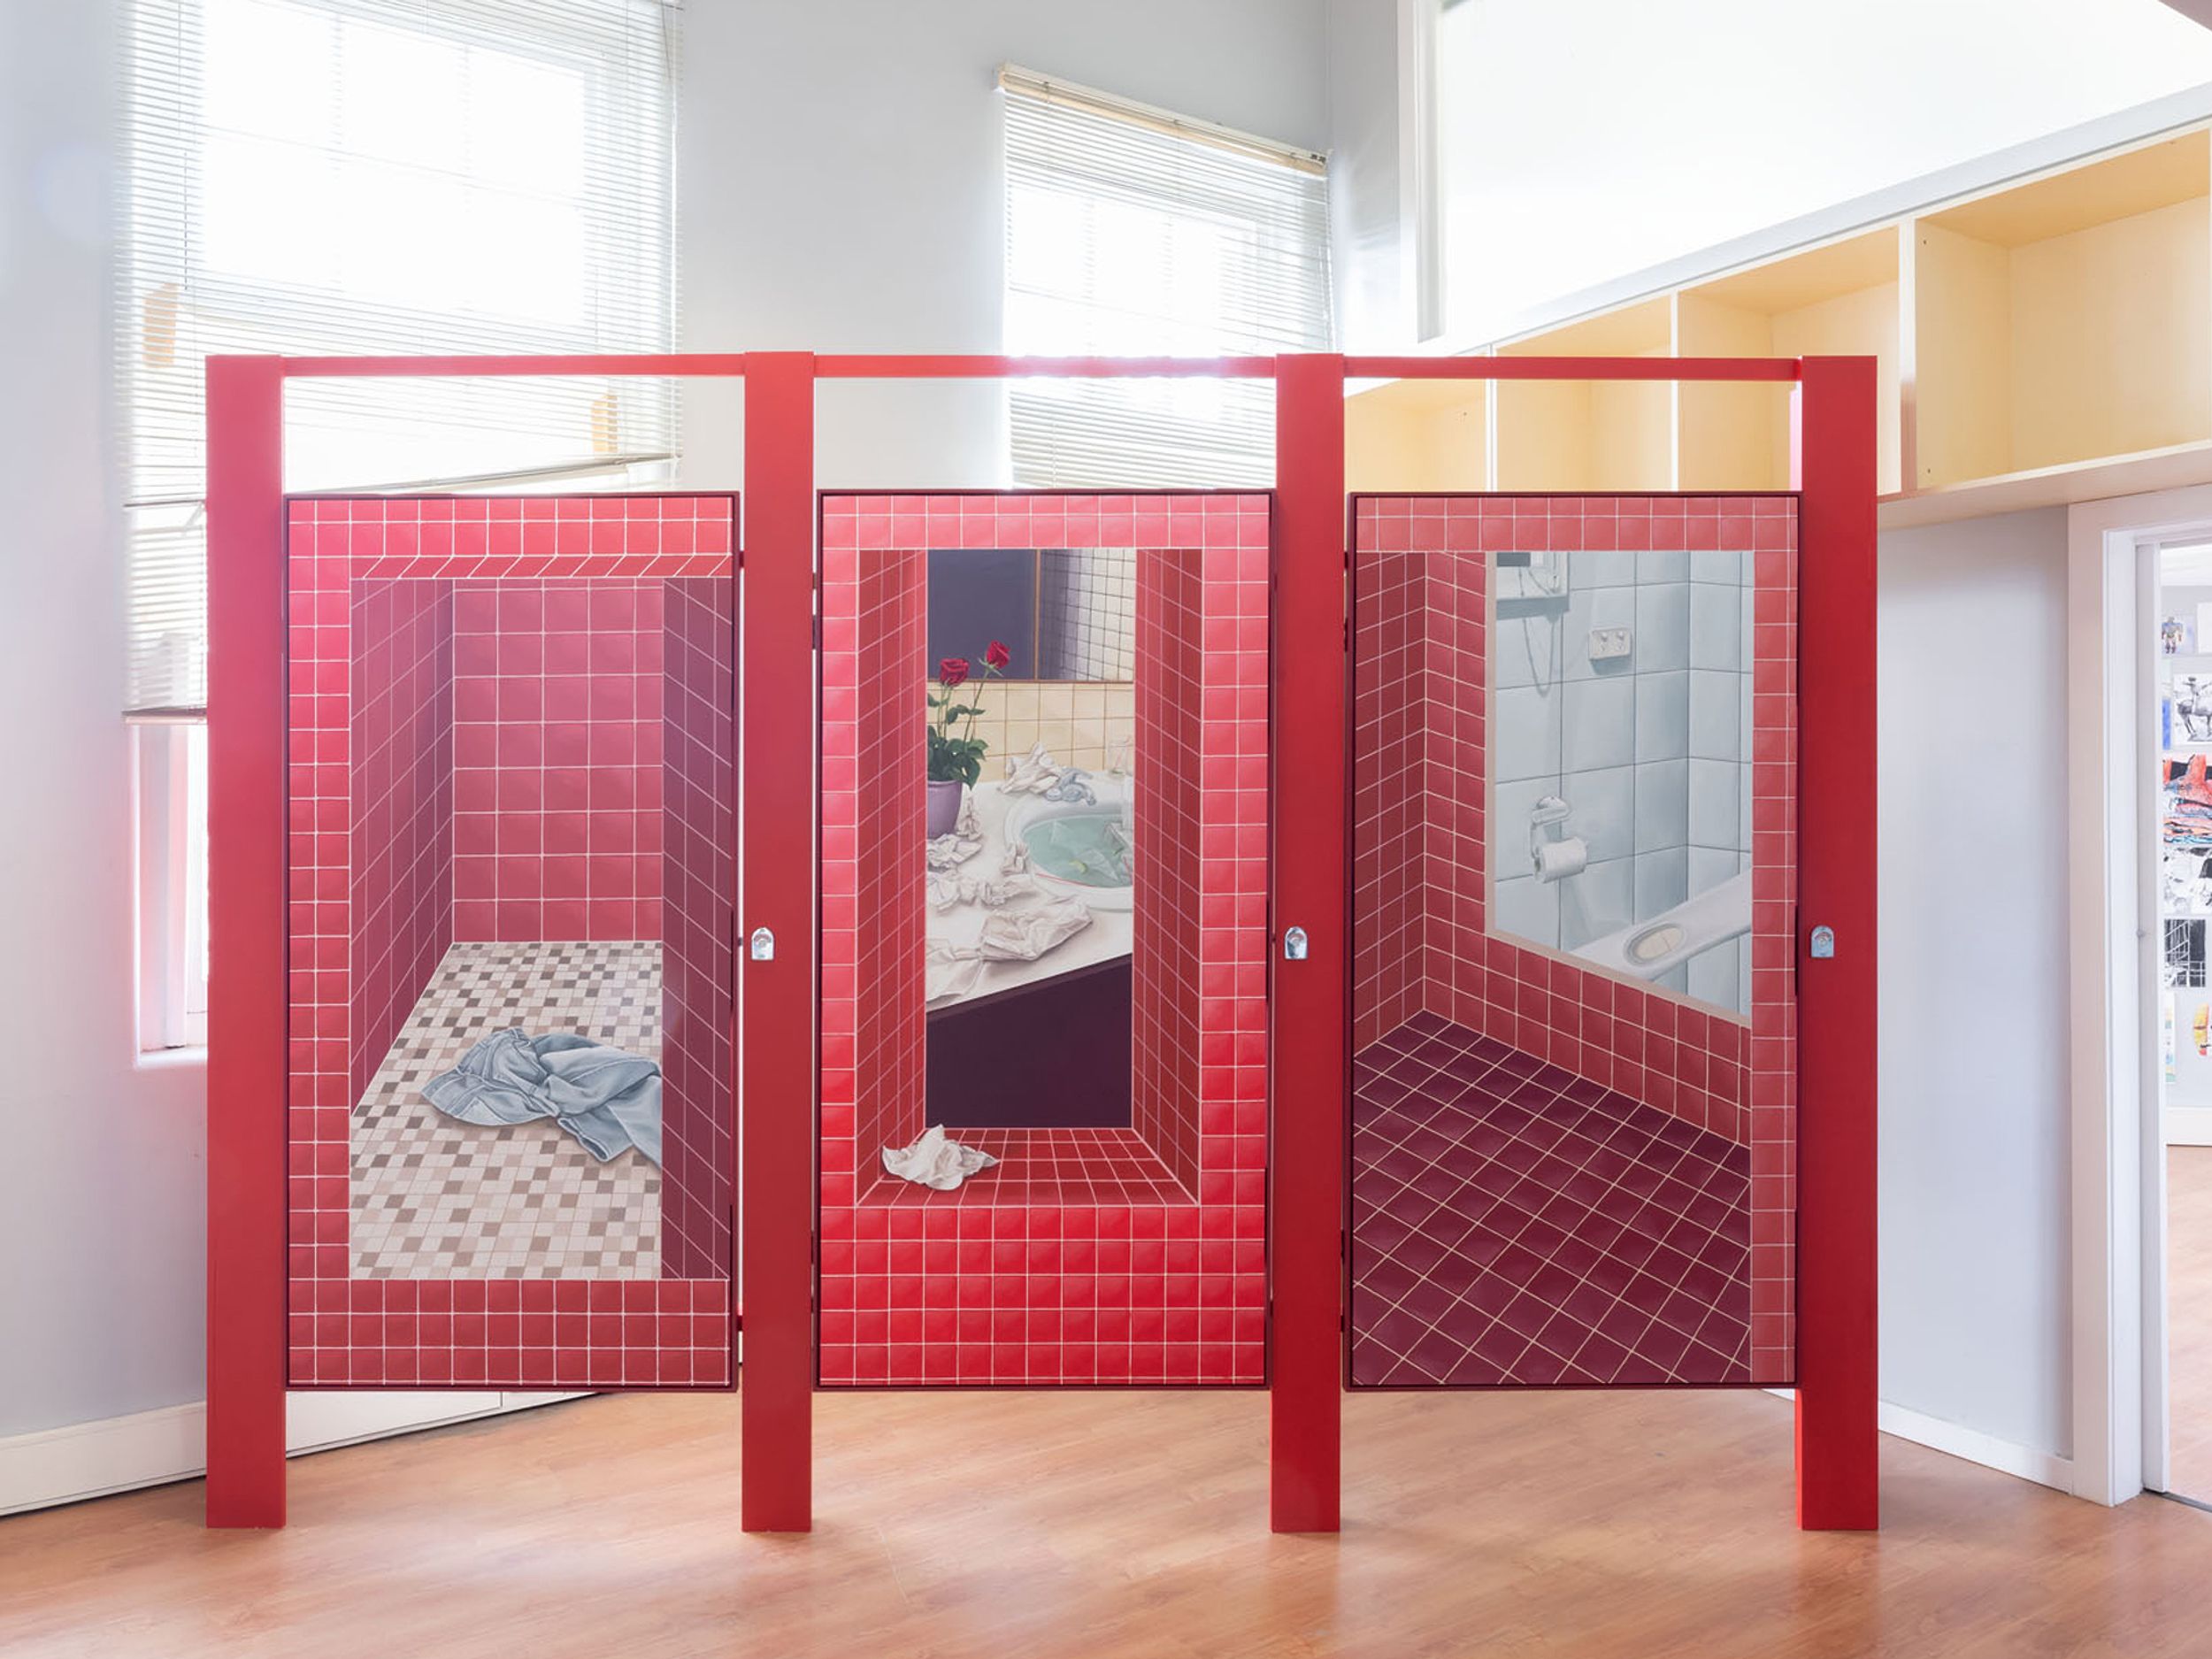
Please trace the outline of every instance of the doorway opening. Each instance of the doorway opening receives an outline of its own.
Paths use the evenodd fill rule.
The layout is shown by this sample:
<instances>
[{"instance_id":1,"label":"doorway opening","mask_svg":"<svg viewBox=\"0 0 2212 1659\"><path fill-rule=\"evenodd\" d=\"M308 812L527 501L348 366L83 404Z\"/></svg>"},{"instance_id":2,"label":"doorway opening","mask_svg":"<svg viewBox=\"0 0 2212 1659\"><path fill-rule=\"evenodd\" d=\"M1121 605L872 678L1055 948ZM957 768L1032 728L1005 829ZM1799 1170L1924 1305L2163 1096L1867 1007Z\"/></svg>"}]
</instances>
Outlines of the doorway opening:
<instances>
[{"instance_id":1,"label":"doorway opening","mask_svg":"<svg viewBox=\"0 0 2212 1659\"><path fill-rule=\"evenodd\" d=\"M2212 528L2194 535L2169 534L2145 545L2139 566L2147 593L2146 687L2152 800L2139 844L2147 854L2146 941L2152 960L2141 1010L2150 1028L2145 1132L2146 1339L2146 1486L2197 1502L2212 1502L2212 974L2208 974L2208 935L2212 933Z\"/></svg>"}]
</instances>

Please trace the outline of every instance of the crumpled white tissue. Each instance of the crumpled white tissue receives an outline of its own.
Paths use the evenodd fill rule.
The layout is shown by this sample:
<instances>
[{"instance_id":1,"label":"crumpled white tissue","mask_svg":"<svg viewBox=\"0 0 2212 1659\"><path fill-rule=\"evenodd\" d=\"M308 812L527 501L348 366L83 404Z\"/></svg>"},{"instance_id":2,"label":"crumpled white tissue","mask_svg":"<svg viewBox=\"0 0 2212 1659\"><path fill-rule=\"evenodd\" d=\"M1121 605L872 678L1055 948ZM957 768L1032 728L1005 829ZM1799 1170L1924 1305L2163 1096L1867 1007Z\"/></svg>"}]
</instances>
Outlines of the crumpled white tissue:
<instances>
[{"instance_id":1,"label":"crumpled white tissue","mask_svg":"<svg viewBox=\"0 0 2212 1659\"><path fill-rule=\"evenodd\" d=\"M1092 923L1092 912L1081 899L1071 895L1034 906L990 910L972 942L957 944L936 936L928 940L926 949L926 1003L967 994L980 979L983 964L991 961L1034 961Z\"/></svg>"},{"instance_id":2,"label":"crumpled white tissue","mask_svg":"<svg viewBox=\"0 0 2212 1659\"><path fill-rule=\"evenodd\" d=\"M976 904L987 909L997 909L1023 895L1041 891L1033 879L1024 871L996 877L978 878L952 872L932 872L927 881L928 902L936 911L947 911L963 904Z\"/></svg>"},{"instance_id":3,"label":"crumpled white tissue","mask_svg":"<svg viewBox=\"0 0 2212 1659\"><path fill-rule=\"evenodd\" d=\"M926 857L928 869L933 872L949 870L972 857L984 845L984 837L979 825L972 795L964 798L954 830L926 841Z\"/></svg>"},{"instance_id":4,"label":"crumpled white tissue","mask_svg":"<svg viewBox=\"0 0 2212 1659\"><path fill-rule=\"evenodd\" d=\"M1004 795L1041 794L1060 781L1064 770L1055 762L1044 742L1040 740L1024 757L1009 756L1004 762L1005 781L999 787Z\"/></svg>"},{"instance_id":5,"label":"crumpled white tissue","mask_svg":"<svg viewBox=\"0 0 2212 1659\"><path fill-rule=\"evenodd\" d=\"M948 1140L943 1125L933 1125L903 1150L886 1147L880 1154L886 1171L940 1191L956 1188L969 1177L999 1162L995 1156Z\"/></svg>"}]
</instances>

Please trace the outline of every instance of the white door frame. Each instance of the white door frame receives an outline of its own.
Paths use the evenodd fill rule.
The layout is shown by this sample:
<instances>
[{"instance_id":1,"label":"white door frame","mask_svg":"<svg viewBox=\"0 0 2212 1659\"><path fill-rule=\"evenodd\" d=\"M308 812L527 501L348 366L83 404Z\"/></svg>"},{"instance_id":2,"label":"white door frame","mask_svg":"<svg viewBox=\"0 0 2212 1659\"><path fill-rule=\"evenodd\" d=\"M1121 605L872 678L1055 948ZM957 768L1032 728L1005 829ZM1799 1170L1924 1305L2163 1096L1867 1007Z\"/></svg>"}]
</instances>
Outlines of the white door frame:
<instances>
[{"instance_id":1,"label":"white door frame","mask_svg":"<svg viewBox=\"0 0 2212 1659\"><path fill-rule=\"evenodd\" d=\"M2148 647L2157 580L2146 545L2212 529L2212 486L2078 504L2069 510L2069 927L2070 1043L2074 1492L2105 1505L2164 1487L2168 1437L2165 1310L2164 1142L2159 1109L2158 1051L2145 988L2156 985L2154 821L2149 784L2157 749L2149 710L2154 665Z\"/></svg>"}]
</instances>

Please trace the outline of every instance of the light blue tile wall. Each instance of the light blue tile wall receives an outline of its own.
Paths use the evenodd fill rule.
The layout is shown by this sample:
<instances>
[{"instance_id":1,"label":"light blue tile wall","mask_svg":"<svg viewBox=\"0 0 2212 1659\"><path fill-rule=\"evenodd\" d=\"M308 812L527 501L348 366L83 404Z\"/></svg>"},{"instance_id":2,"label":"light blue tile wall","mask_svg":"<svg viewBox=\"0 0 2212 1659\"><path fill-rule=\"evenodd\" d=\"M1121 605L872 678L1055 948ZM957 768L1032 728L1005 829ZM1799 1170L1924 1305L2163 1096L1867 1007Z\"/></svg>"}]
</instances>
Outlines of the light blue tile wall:
<instances>
[{"instance_id":1,"label":"light blue tile wall","mask_svg":"<svg viewBox=\"0 0 2212 1659\"><path fill-rule=\"evenodd\" d=\"M1571 552L1565 597L1500 600L1493 641L1494 805L1490 829L1498 927L1564 949L1663 912L1749 866L1750 557L1731 550ZM1531 874L1527 829L1536 801L1555 793L1573 809L1560 832L1587 842L1590 861L1581 876L1547 885ZM1742 973L1738 952L1715 950L1669 978L1674 988L1734 1006ZM1591 660L1593 630L1632 627L1632 650L1626 659Z\"/></svg>"}]
</instances>

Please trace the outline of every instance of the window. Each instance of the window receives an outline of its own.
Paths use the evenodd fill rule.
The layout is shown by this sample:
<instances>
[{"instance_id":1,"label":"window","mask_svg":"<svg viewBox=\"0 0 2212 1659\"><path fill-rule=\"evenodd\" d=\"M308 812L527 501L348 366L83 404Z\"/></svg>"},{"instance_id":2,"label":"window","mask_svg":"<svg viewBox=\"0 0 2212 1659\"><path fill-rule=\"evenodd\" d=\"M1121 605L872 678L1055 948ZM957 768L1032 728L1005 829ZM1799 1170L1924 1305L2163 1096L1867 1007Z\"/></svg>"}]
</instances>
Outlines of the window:
<instances>
[{"instance_id":1,"label":"window","mask_svg":"<svg viewBox=\"0 0 2212 1659\"><path fill-rule=\"evenodd\" d=\"M137 787L135 841L139 976L138 993L140 1048L148 1051L202 1046L206 1041L207 994L206 729L204 722L173 721L143 722L135 728Z\"/></svg>"},{"instance_id":2,"label":"window","mask_svg":"<svg viewBox=\"0 0 2212 1659\"><path fill-rule=\"evenodd\" d=\"M665 351L673 346L672 0L127 0L126 166L117 324L128 563L129 713L165 721L197 718L205 698L204 358L216 353L545 353ZM676 396L668 382L533 379L303 382L287 388L286 486L295 489L639 476L674 458ZM140 734L142 1047L196 1043L204 1010L204 736L165 725Z\"/></svg>"},{"instance_id":3,"label":"window","mask_svg":"<svg viewBox=\"0 0 2212 1659\"><path fill-rule=\"evenodd\" d=\"M1002 69L1007 173L1004 345L1008 353L1050 355L1270 355L1279 350L1325 349L1332 340L1324 157L1008 67ZM1008 390L1014 481L1029 486L1254 486L1273 480L1273 388L1264 381L1015 381Z\"/></svg>"},{"instance_id":4,"label":"window","mask_svg":"<svg viewBox=\"0 0 2212 1659\"><path fill-rule=\"evenodd\" d=\"M126 217L119 327L131 565L131 709L194 710L204 702L203 363L210 353L535 353L668 350L673 339L669 8L660 0L129 0ZM288 391L287 488L379 486L665 459L675 445L672 393L604 380L453 381L303 383Z\"/></svg>"}]
</instances>

